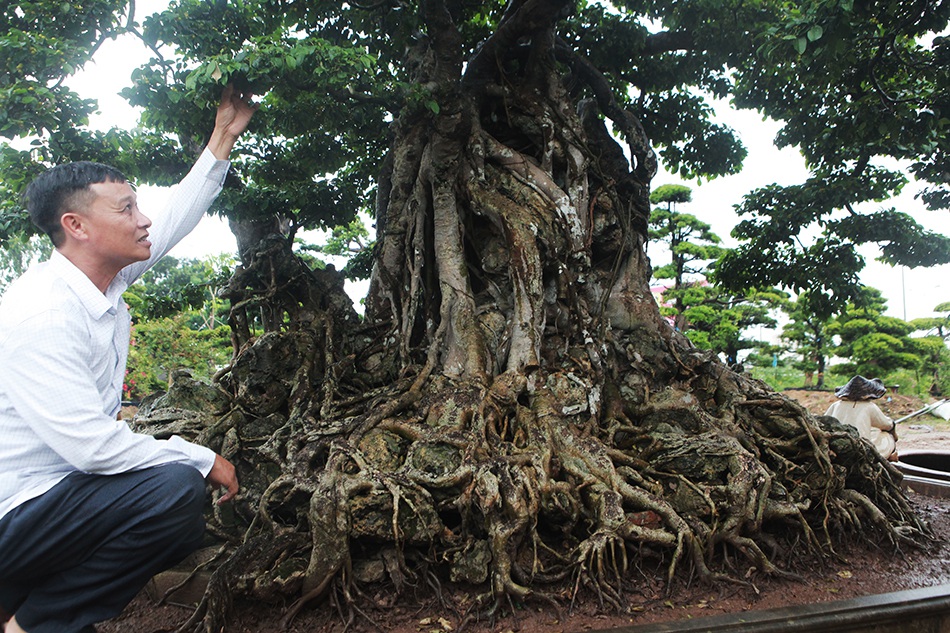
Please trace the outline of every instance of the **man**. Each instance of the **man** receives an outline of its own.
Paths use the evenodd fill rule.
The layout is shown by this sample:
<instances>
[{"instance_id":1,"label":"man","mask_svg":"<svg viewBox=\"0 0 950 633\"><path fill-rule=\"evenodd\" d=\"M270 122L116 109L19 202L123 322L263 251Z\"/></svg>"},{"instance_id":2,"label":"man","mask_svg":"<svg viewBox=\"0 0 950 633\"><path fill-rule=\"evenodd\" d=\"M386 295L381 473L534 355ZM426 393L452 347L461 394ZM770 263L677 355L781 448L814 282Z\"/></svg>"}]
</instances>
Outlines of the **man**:
<instances>
[{"instance_id":1,"label":"man","mask_svg":"<svg viewBox=\"0 0 950 633\"><path fill-rule=\"evenodd\" d=\"M225 491L218 503L233 499L239 488L234 466L211 450L174 437L165 441L134 433L117 418L128 352L130 317L121 296L125 289L195 227L222 187L232 146L247 126L256 108L229 85L224 91L208 146L174 193L165 212L156 217L155 227L138 209L135 191L120 172L104 165L83 162L60 165L39 176L28 188L25 196L32 221L51 238L56 248L48 261L34 266L10 287L0 303L0 616L5 633L87 633L95 630L93 623L116 616L155 573L174 565L200 546L204 530L205 481Z\"/></svg>"},{"instance_id":2,"label":"man","mask_svg":"<svg viewBox=\"0 0 950 633\"><path fill-rule=\"evenodd\" d=\"M885 415L872 400L882 397L887 390L879 377L869 380L857 374L845 385L835 389L835 395L840 399L828 408L824 415L835 417L841 422L855 427L861 436L871 442L882 456L892 461L896 461L896 426L892 419Z\"/></svg>"}]
</instances>

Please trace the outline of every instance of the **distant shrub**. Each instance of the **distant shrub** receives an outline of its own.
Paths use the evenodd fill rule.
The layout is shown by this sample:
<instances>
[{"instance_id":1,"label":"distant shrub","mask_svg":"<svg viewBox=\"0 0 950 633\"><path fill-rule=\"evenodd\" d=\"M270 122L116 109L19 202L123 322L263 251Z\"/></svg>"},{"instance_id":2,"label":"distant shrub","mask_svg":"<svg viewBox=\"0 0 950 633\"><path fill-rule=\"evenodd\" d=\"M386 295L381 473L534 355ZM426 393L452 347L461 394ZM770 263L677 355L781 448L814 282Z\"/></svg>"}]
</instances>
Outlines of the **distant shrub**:
<instances>
[{"instance_id":1,"label":"distant shrub","mask_svg":"<svg viewBox=\"0 0 950 633\"><path fill-rule=\"evenodd\" d=\"M194 330L189 328L186 315L178 314L173 316L134 324L132 331L132 336L123 395L126 400L139 400L145 396L167 388L168 378L173 370L181 368L190 369L194 378L207 381L221 367L229 361L231 353L230 330L226 325L211 329Z\"/></svg>"},{"instance_id":2,"label":"distant shrub","mask_svg":"<svg viewBox=\"0 0 950 633\"><path fill-rule=\"evenodd\" d=\"M800 370L792 367L779 365L775 367L768 366L768 367L755 366L747 367L748 373L755 378L763 381L777 391L794 388L802 388L805 384L805 374Z\"/></svg>"}]
</instances>

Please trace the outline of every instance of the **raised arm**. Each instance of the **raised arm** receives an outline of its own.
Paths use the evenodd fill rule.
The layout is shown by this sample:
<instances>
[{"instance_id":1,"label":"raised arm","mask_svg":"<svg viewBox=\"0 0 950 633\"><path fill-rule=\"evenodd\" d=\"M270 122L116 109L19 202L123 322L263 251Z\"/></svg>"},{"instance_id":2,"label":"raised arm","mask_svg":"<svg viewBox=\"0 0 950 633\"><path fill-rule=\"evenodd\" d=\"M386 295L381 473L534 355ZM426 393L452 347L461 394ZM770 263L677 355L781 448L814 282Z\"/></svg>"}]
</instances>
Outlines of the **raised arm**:
<instances>
[{"instance_id":1,"label":"raised arm","mask_svg":"<svg viewBox=\"0 0 950 633\"><path fill-rule=\"evenodd\" d=\"M238 137L245 131L251 118L259 106L251 103L251 94L236 90L232 84L228 84L225 88L216 115L215 126L207 147L218 160L227 160Z\"/></svg>"}]
</instances>

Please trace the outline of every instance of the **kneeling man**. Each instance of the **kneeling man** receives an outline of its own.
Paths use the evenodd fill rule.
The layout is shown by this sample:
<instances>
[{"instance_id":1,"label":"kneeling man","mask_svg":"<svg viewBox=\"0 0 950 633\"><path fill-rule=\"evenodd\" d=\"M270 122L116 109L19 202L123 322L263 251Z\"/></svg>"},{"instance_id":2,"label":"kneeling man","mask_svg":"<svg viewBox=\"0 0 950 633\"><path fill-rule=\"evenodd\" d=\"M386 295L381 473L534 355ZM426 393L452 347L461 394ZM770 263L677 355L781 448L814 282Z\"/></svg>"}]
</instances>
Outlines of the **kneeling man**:
<instances>
[{"instance_id":1,"label":"kneeling man","mask_svg":"<svg viewBox=\"0 0 950 633\"><path fill-rule=\"evenodd\" d=\"M257 108L228 86L224 91L209 144L185 179L178 185L165 211L152 222L139 210L134 189L118 170L98 163L81 162L59 165L40 175L28 188L25 196L32 221L52 239L55 249L49 260L34 266L8 288L0 305L0 622L7 633L91 633L96 622L116 616L153 575L179 562L202 544L205 482L226 489L219 502L231 499L239 490L234 466L211 450L175 437L164 441L136 433L118 419L129 343L130 317L121 293L195 227L219 192L228 169L228 155Z\"/></svg>"}]
</instances>

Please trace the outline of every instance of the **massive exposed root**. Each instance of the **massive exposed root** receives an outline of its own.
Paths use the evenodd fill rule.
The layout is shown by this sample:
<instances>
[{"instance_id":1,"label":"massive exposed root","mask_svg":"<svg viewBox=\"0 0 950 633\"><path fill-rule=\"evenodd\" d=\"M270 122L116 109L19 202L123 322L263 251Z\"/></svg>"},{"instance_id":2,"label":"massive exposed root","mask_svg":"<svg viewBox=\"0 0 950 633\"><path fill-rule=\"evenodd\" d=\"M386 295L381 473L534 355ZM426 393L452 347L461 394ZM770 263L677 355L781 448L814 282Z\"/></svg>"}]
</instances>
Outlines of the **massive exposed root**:
<instances>
[{"instance_id":1,"label":"massive exposed root","mask_svg":"<svg viewBox=\"0 0 950 633\"><path fill-rule=\"evenodd\" d=\"M657 570L671 592L685 579L754 583L760 575L793 576L804 554L832 558L837 540L858 534L898 548L929 537L899 488L899 474L865 442L831 419L816 419L793 402L694 348L663 321L650 291L646 250L650 182L658 164L635 111L614 101L608 80L569 47L560 45L554 29L565 0L513 2L492 35L463 63L461 39L443 2L420 2L420 21L429 33L411 53L417 81L438 99L439 113L407 107L395 123L375 214L379 233L365 317L356 316L335 272L311 270L292 254L289 242L275 235L241 249L243 264L224 293L231 302L235 361L220 378L204 419L184 423L167 412L188 389L183 380L138 421L155 433L189 432L237 463L245 491L231 511L217 510L209 525L233 554L217 571L199 614L188 626L216 632L226 619L230 593L293 601L287 617L325 597L359 615L361 590L385 585L390 593L430 592L449 582L470 585L480 597L467 616L488 618L513 600L547 600L567 604L581 592L593 592L608 608L636 604L636 584ZM625 136L629 158L607 130L606 119Z\"/></svg>"},{"instance_id":2,"label":"massive exposed root","mask_svg":"<svg viewBox=\"0 0 950 633\"><path fill-rule=\"evenodd\" d=\"M398 401L413 384L408 380L372 394L360 415L345 407L317 423L304 412L323 404L319 393L294 416L270 414L271 437L263 440L259 421L237 407L217 420L217 443L244 472L271 473L249 484L234 516L214 518L216 532L233 535L232 557L217 570L191 629L216 630L225 620L232 593L271 601L279 595L295 600L287 616L328 595L359 608L359 588L385 582L397 593L425 583L469 583L483 592L470 617L488 617L511 600L552 600L566 605L579 592L592 591L607 608L627 609L639 567L662 563L670 592L680 577L753 583L757 574L794 576L787 550L805 546L816 557L832 556L836 540L857 533L897 547L926 540L928 529L916 519L899 487L899 475L864 442L832 419L816 420L795 404L743 376L733 374L694 350L680 350L666 388L628 399L629 381L600 385L567 359L561 371L499 376L491 385L429 376L421 399L382 419L373 414L385 403ZM169 411L161 406L139 419L158 433ZM615 394L622 404L590 401L594 392ZM362 427L358 441L348 432Z\"/></svg>"}]
</instances>

